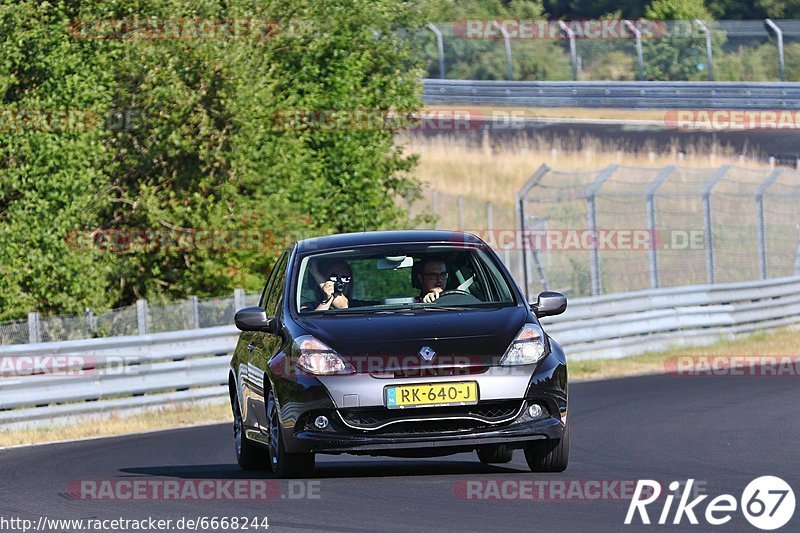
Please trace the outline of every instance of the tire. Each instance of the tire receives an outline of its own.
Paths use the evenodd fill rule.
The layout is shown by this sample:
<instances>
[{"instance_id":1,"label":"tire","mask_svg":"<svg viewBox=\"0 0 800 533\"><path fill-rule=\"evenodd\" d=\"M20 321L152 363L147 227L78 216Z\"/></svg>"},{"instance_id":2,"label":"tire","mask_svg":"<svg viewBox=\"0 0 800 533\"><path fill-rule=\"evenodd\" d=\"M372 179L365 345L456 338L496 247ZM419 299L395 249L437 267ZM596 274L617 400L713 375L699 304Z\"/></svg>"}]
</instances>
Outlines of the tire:
<instances>
[{"instance_id":1,"label":"tire","mask_svg":"<svg viewBox=\"0 0 800 533\"><path fill-rule=\"evenodd\" d=\"M485 464L498 464L507 463L511 461L513 457L513 449L509 449L505 445L499 444L497 445L493 445L477 448L477 454L480 461Z\"/></svg>"},{"instance_id":2,"label":"tire","mask_svg":"<svg viewBox=\"0 0 800 533\"><path fill-rule=\"evenodd\" d=\"M234 421L233 428L235 449L237 462L241 469L248 471L255 470L264 470L269 468L268 455L264 449L251 442L245 435L243 421L239 404L238 399L234 394L232 402Z\"/></svg>"},{"instance_id":3,"label":"tire","mask_svg":"<svg viewBox=\"0 0 800 533\"><path fill-rule=\"evenodd\" d=\"M267 400L267 411L269 422L269 460L272 470L278 478L303 478L312 477L314 470L315 458L313 453L290 453L286 452L278 417L277 409L273 393L270 390Z\"/></svg>"},{"instance_id":4,"label":"tire","mask_svg":"<svg viewBox=\"0 0 800 533\"><path fill-rule=\"evenodd\" d=\"M525 447L524 452L527 464L532 472L561 472L567 469L569 458L569 446L570 432L569 426L565 429L564 436L560 439L550 439L531 442Z\"/></svg>"}]
</instances>

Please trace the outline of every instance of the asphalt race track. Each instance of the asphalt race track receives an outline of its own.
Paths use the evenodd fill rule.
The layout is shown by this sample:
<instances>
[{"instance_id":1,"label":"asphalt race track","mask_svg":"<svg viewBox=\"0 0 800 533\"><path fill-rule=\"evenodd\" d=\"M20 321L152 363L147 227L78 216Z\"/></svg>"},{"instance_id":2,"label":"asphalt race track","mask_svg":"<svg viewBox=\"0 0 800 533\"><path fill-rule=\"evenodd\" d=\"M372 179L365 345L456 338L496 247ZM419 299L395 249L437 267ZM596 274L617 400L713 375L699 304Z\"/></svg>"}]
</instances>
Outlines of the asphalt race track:
<instances>
[{"instance_id":1,"label":"asphalt race track","mask_svg":"<svg viewBox=\"0 0 800 533\"><path fill-rule=\"evenodd\" d=\"M800 154L797 141L797 130L787 129L768 129L701 131L684 130L666 127L656 121L631 121L529 118L519 120L515 127L502 126L498 127L488 125L473 131L457 130L456 135L462 139L468 139L480 146L484 128L489 131L494 142L502 143L503 138L515 139L521 136L537 136L550 142L555 138L566 139L579 146L588 139L598 139L622 149L637 151L646 148L668 153L672 147L685 151L694 146L707 146L711 143L730 147L738 153L744 152L764 160L771 156L777 159L778 164L794 167ZM427 137L452 136L454 132L445 128L441 130L430 129L422 134Z\"/></svg>"},{"instance_id":2,"label":"asphalt race track","mask_svg":"<svg viewBox=\"0 0 800 533\"><path fill-rule=\"evenodd\" d=\"M0 450L0 516L30 518L141 518L174 519L219 516L269 516L270 531L293 530L337 531L521 531L591 532L602 531L756 531L737 508L728 524L713 527L702 521L707 501L726 492L738 500L749 481L763 475L779 475L797 491L800 487L800 416L800 388L795 377L693 377L662 375L573 384L569 395L573 442L570 467L564 474L531 474L519 450L508 465L483 466L473 453L434 459L406 459L317 456L318 482L274 480L269 472L256 476L241 472L235 464L231 432L227 424L97 440ZM696 507L701 525L691 526L684 516L681 526L643 526L637 517L630 527L623 524L629 501L620 499L590 500L573 498L545 501L528 499L508 501L465 499L463 489L468 481L523 482L564 482L652 479L668 483L694 478L708 498ZM70 481L175 478L183 480L261 478L280 491L269 501L216 500L212 501L114 501L80 500L68 496ZM781 531L800 531L800 510ZM652 521L659 519L664 498L648 507ZM313 499L292 499L307 490L319 496ZM667 521L672 522L678 496Z\"/></svg>"}]
</instances>

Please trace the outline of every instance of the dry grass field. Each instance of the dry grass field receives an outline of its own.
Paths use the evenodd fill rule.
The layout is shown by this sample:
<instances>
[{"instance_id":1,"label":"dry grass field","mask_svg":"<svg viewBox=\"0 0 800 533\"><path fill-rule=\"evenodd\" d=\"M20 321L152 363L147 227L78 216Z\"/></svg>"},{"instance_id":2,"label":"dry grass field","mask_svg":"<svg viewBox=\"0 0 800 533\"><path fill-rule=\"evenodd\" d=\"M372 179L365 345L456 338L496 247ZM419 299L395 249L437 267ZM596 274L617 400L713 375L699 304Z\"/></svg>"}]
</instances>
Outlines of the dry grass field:
<instances>
[{"instance_id":1,"label":"dry grass field","mask_svg":"<svg viewBox=\"0 0 800 533\"><path fill-rule=\"evenodd\" d=\"M690 167L716 167L727 163L750 168L769 168L765 162L753 158L752 154L738 154L730 147L710 142L687 147L683 156L676 145L658 152L654 146L631 152L627 147L595 138L579 140L575 138L557 139L551 142L541 137L520 137L498 141L484 137L484 142L477 145L461 138L440 136L436 138L409 137L401 140L408 153L420 154L420 163L413 174L428 188L451 193L457 190L458 194L475 201L490 201L499 206L512 205L514 194L543 162L554 169L587 171L598 170L614 163L624 166L653 168L674 165Z\"/></svg>"}]
</instances>

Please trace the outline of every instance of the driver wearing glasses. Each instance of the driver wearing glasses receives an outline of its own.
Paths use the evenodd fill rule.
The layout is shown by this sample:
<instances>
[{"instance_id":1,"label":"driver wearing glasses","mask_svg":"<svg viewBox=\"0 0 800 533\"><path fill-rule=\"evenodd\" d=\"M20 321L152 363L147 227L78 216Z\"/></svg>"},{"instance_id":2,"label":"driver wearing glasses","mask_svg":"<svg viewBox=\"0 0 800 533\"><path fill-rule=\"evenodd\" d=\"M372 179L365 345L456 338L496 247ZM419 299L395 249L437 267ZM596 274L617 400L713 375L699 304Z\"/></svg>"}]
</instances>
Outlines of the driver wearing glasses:
<instances>
[{"instance_id":1,"label":"driver wearing glasses","mask_svg":"<svg viewBox=\"0 0 800 533\"><path fill-rule=\"evenodd\" d=\"M426 256L421 262L417 280L421 288L421 292L419 296L414 299L418 303L430 303L439 298L441 293L444 292L448 277L447 268L443 257L432 255L434 256Z\"/></svg>"}]
</instances>

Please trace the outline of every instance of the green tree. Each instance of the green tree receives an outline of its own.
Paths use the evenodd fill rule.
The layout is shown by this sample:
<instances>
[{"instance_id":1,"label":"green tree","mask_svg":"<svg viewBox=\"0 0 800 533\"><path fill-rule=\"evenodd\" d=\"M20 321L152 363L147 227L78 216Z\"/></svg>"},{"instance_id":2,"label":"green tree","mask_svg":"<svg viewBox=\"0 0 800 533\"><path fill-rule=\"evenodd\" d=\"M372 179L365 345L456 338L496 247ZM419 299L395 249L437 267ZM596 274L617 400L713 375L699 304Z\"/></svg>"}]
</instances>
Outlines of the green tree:
<instances>
[{"instance_id":1,"label":"green tree","mask_svg":"<svg viewBox=\"0 0 800 533\"><path fill-rule=\"evenodd\" d=\"M5 1L0 9L0 91L0 203L0 319L23 316L25 312L37 309L46 312L82 312L86 306L103 307L114 299L104 288L108 270L102 254L74 248L71 237L75 228L96 226L106 194L104 169L111 157L103 142L103 118L112 101L112 65L93 42L75 42L68 33L68 21L76 15L67 2Z\"/></svg>"},{"instance_id":2,"label":"green tree","mask_svg":"<svg viewBox=\"0 0 800 533\"><path fill-rule=\"evenodd\" d=\"M389 111L414 112L421 106L420 69L414 51L400 33L420 31L422 19L418 5L387 0L258 1L242 0L120 0L113 3L97 2L46 4L7 2L0 12L3 34L0 82L6 108L69 108L94 110L99 117L118 109L135 119L120 130L98 128L77 132L4 132L0 154L3 170L0 194L0 317L20 316L30 309L60 312L127 304L142 296L152 300L224 294L236 286L259 290L270 265L286 241L295 236L344 231L398 227L405 223L406 203L418 194L418 184L408 176L416 160L403 154L394 141L395 131L380 127L333 130L277 128L280 111L385 113ZM131 28L111 39L88 39L68 34L69 20L121 19L274 19L280 28L257 39L150 39ZM123 253L104 253L90 247L76 250L69 246L69 234L99 228L143 236ZM213 234L229 238L190 246L191 237ZM154 235L171 234L167 242L153 243Z\"/></svg>"},{"instance_id":3,"label":"green tree","mask_svg":"<svg viewBox=\"0 0 800 533\"><path fill-rule=\"evenodd\" d=\"M427 20L435 21L443 33L445 53L446 75L448 79L478 79L499 80L508 79L508 70L502 35L495 29L487 25L489 20L518 19L541 19L547 17L540 0L515 0L508 2L489 0L478 2L458 2L447 0L431 2L426 13ZM570 59L564 40L534 39L514 39L511 44L514 80L565 80L571 77ZM435 78L439 77L438 62L438 51L431 31L423 31L415 35L417 45L426 61L426 76ZM465 36L465 22L469 19L486 19L488 36L484 38L469 38Z\"/></svg>"},{"instance_id":4,"label":"green tree","mask_svg":"<svg viewBox=\"0 0 800 533\"><path fill-rule=\"evenodd\" d=\"M708 66L704 35L700 32L694 21L698 19L706 22L709 28L713 28L711 16L702 1L692 0L654 0L646 9L646 15L648 19L668 21L666 36L643 41L643 57L645 68L645 78L655 80L690 80L703 79ZM716 31L713 35L713 50L719 54L725 36Z\"/></svg>"}]
</instances>

